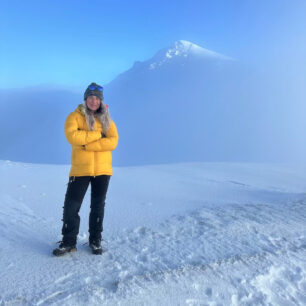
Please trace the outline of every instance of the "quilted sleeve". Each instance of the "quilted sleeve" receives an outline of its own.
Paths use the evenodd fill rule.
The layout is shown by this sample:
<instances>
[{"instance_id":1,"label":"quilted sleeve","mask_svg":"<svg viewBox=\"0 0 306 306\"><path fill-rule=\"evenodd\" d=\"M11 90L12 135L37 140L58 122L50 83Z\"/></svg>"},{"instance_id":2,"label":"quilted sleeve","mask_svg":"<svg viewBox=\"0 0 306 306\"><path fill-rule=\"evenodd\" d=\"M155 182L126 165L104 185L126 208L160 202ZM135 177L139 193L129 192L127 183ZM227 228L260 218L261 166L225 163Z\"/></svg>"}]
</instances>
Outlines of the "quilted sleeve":
<instances>
[{"instance_id":1,"label":"quilted sleeve","mask_svg":"<svg viewBox=\"0 0 306 306\"><path fill-rule=\"evenodd\" d=\"M100 139L87 144L84 148L88 151L113 151L117 146L118 142L118 138L119 138L116 126L114 122L112 121L109 129L107 133L105 138L100 138Z\"/></svg>"},{"instance_id":2,"label":"quilted sleeve","mask_svg":"<svg viewBox=\"0 0 306 306\"><path fill-rule=\"evenodd\" d=\"M72 145L85 145L101 138L101 133L98 131L91 131L79 130L78 122L75 113L70 113L66 119L65 124L65 135L68 142Z\"/></svg>"}]
</instances>

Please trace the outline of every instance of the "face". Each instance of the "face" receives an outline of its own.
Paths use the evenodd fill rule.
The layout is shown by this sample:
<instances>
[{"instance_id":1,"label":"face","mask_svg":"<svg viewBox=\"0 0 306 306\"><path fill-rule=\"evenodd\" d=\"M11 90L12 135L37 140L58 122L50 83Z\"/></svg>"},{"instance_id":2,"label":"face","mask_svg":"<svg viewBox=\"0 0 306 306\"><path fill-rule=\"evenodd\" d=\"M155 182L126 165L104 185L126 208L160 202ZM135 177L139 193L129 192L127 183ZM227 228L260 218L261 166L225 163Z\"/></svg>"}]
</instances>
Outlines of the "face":
<instances>
[{"instance_id":1,"label":"face","mask_svg":"<svg viewBox=\"0 0 306 306\"><path fill-rule=\"evenodd\" d=\"M95 111L99 108L101 104L101 100L98 97L94 96L90 96L88 97L87 97L86 101L87 105L90 110Z\"/></svg>"}]
</instances>

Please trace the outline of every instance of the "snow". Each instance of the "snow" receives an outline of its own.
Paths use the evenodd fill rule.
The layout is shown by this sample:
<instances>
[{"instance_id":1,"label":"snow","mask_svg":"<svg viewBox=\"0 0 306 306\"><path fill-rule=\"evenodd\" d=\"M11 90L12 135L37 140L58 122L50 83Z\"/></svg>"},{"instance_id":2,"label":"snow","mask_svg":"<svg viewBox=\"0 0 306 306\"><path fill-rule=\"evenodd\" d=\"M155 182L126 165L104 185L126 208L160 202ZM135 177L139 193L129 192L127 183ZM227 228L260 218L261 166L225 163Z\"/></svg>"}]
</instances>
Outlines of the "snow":
<instances>
[{"instance_id":1,"label":"snow","mask_svg":"<svg viewBox=\"0 0 306 306\"><path fill-rule=\"evenodd\" d=\"M181 57L186 58L191 56L202 57L209 59L228 60L233 60L232 58L204 48L197 45L197 44L184 40L179 40L174 42L171 46L159 52L154 58L153 62L149 64L149 71L163 65L168 61L174 58Z\"/></svg>"},{"instance_id":2,"label":"snow","mask_svg":"<svg viewBox=\"0 0 306 306\"><path fill-rule=\"evenodd\" d=\"M81 224L77 252L58 258L51 255L53 249L61 238L60 234L63 202L68 180L69 166L19 163L8 161L0 161L2 177L0 188L0 226L1 230L0 241L0 305L178 305L306 305L306 166L278 164L208 163L186 163L132 167L115 167L107 196L103 238L105 253L101 256L92 255L87 244L88 232L89 191L85 197L80 214Z\"/></svg>"},{"instance_id":3,"label":"snow","mask_svg":"<svg viewBox=\"0 0 306 306\"><path fill-rule=\"evenodd\" d=\"M218 53L204 48L197 45L197 44L184 40L181 40L174 42L174 44L167 50L165 55L167 58L171 58L174 56L180 56L197 55L209 57L211 57L223 59L231 59L231 58Z\"/></svg>"},{"instance_id":4,"label":"snow","mask_svg":"<svg viewBox=\"0 0 306 306\"><path fill-rule=\"evenodd\" d=\"M220 54L217 54L219 53L204 48L197 45L197 44L184 40L180 40L176 42L175 42L173 47L167 52L171 54L178 55L187 56L189 52L189 54L197 54L207 56L216 57L225 59L225 58L229 59L230 58Z\"/></svg>"}]
</instances>

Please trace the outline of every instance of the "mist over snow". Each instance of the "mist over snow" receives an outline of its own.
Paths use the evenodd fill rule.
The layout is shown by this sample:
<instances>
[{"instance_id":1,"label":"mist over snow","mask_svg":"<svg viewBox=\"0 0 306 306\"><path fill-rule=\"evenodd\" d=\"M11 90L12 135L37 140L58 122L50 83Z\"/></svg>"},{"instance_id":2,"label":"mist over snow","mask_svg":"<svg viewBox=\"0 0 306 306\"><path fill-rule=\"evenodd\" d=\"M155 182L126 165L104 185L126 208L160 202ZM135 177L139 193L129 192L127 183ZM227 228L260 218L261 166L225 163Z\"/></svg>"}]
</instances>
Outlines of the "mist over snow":
<instances>
[{"instance_id":1,"label":"mist over snow","mask_svg":"<svg viewBox=\"0 0 306 306\"><path fill-rule=\"evenodd\" d=\"M303 128L301 115L294 103L300 97L292 97L285 84L274 83L273 75L264 78L252 68L242 64L236 59L204 48L186 40L180 40L160 50L148 60L141 62L137 60L130 69L122 73L105 86L105 98L118 129L119 137L118 147L113 154L114 165L118 166L197 161L244 161L248 162L305 161L306 150L300 130ZM1 141L0 158L6 160L40 163L68 164L70 160L70 147L64 136L64 119L82 102L84 89L78 92L47 86L45 88L37 87L22 89L0 90L0 127L3 132ZM295 116L291 109L295 109Z\"/></svg>"},{"instance_id":2,"label":"mist over snow","mask_svg":"<svg viewBox=\"0 0 306 306\"><path fill-rule=\"evenodd\" d=\"M16 161L24 161L38 163L70 163L70 146L67 141L64 134L64 123L67 116L71 111L75 109L78 103L82 103L82 95L60 88L32 87L34 88L4 90L0 90L0 125L2 140L2 144L0 150L0 159L8 159Z\"/></svg>"},{"instance_id":3,"label":"mist over snow","mask_svg":"<svg viewBox=\"0 0 306 306\"><path fill-rule=\"evenodd\" d=\"M119 125L121 150L117 152L120 163L126 165L167 162L188 161L265 161L292 160L294 142L291 135L287 135L290 123L288 116L289 101L278 100L279 105L272 107L271 100L277 100L274 89L258 76L256 72L232 58L203 48L187 41L177 41L172 45L159 51L149 60L142 62L135 62L131 69L121 74L106 86L105 96L111 102L111 109Z\"/></svg>"},{"instance_id":4,"label":"mist over snow","mask_svg":"<svg viewBox=\"0 0 306 306\"><path fill-rule=\"evenodd\" d=\"M105 86L105 100L118 127L119 143L113 154L114 172L107 195L103 239L104 254L100 257L93 257L88 248L88 217L90 191L86 195L80 212L81 222L77 252L61 258L54 258L50 253L60 239L62 212L69 171L70 147L64 136L64 119L82 102L83 92L74 92L60 88L39 87L0 91L0 127L3 132L0 153L0 169L3 179L0 188L1 211L0 264L0 304L7 305L102 305L301 305L306 304L306 193L306 169L303 163L275 163L279 158L297 162L294 147L296 139L289 126L288 95L270 79L260 80L255 73L235 59L206 49L186 41L179 41L158 52L150 60L138 62ZM284 95L276 100L278 90ZM257 163L262 160L274 163Z\"/></svg>"}]
</instances>

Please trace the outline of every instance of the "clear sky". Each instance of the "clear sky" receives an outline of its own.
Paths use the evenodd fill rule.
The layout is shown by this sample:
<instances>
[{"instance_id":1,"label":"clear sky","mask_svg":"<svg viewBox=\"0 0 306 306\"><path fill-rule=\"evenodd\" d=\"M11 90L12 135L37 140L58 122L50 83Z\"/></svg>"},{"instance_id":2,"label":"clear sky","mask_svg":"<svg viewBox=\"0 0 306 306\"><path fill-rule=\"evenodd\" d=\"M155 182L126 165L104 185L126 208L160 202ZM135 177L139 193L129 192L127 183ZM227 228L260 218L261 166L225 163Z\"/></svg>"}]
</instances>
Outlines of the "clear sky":
<instances>
[{"instance_id":1,"label":"clear sky","mask_svg":"<svg viewBox=\"0 0 306 306\"><path fill-rule=\"evenodd\" d=\"M158 0L154 1L92 0L66 0L38 1L1 0L0 5L0 88L14 88L50 84L73 87L83 87L93 80L104 84L112 80L115 76L131 67L136 60L142 61L150 58L159 50L181 39L190 41L208 49L230 56L251 65L255 65L267 61L277 66L284 63L291 67L305 66L306 36L306 0L246 0L172 1Z\"/></svg>"}]
</instances>

